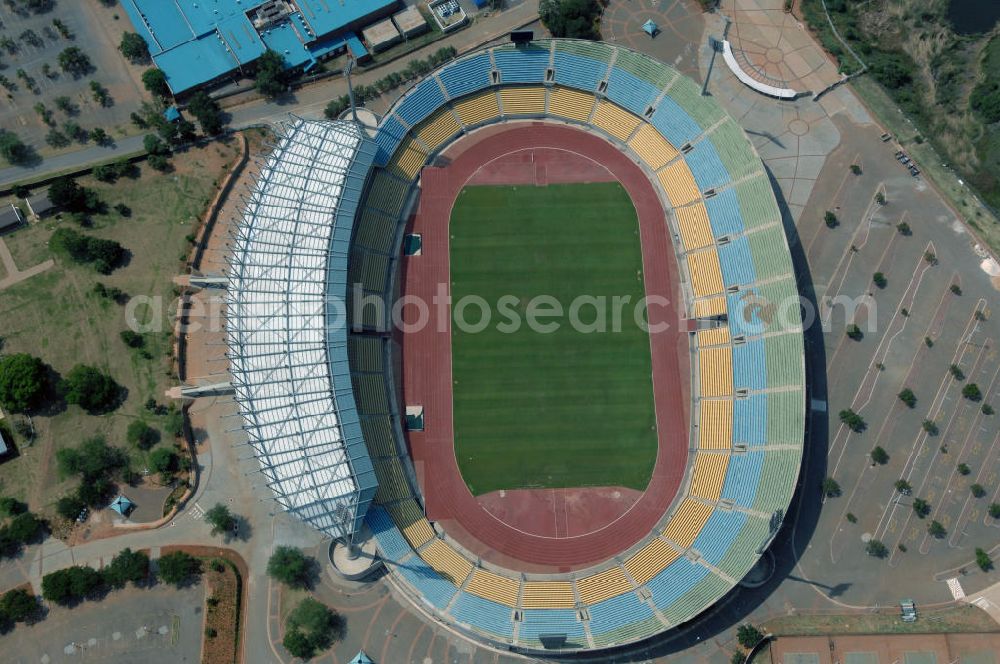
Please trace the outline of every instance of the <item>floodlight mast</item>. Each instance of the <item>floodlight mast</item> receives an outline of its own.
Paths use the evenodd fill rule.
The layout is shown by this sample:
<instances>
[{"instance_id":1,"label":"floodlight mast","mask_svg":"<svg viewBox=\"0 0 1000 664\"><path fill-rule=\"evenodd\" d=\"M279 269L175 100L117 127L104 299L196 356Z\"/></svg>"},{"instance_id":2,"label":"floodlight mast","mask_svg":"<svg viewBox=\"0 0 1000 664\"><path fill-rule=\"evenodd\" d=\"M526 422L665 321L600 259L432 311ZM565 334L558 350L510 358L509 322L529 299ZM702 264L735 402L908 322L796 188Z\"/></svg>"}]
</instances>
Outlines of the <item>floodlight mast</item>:
<instances>
[{"instance_id":1,"label":"floodlight mast","mask_svg":"<svg viewBox=\"0 0 1000 664\"><path fill-rule=\"evenodd\" d=\"M347 81L350 107L352 114L352 119L357 123L358 119L351 77L352 72L356 61L353 55L349 54L346 66L345 67L345 76Z\"/></svg>"}]
</instances>

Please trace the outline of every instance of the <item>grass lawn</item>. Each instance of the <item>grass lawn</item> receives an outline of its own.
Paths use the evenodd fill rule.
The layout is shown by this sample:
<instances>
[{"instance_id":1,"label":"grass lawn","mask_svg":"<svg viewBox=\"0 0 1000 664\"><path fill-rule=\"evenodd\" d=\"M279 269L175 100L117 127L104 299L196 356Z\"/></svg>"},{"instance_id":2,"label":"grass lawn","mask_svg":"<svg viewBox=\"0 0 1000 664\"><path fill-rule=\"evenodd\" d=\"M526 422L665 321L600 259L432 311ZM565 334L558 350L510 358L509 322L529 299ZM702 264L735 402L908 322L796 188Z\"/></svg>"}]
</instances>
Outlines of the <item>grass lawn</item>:
<instances>
[{"instance_id":1,"label":"grass lawn","mask_svg":"<svg viewBox=\"0 0 1000 664\"><path fill-rule=\"evenodd\" d=\"M534 332L525 321L528 301L541 294L555 297L566 312L576 296L606 296L610 313L612 296L629 296L634 304L644 297L641 250L636 212L625 190L617 183L570 185L466 187L457 199L451 218L451 273L453 304L470 294L484 298L494 311L493 323L476 334L452 325L455 448L459 466L470 491L477 495L500 489L621 486L644 491L651 475L657 451L648 333L633 321L633 306L625 307L620 331L613 332L609 315L607 333L574 331L569 317L539 320L561 322L555 333ZM515 332L497 330L497 324L508 320L496 307L503 295L517 296L516 311L523 323ZM595 307L585 305L578 316L583 323L595 321ZM465 321L477 322L479 311L474 305L464 312Z\"/></svg>"},{"instance_id":2,"label":"grass lawn","mask_svg":"<svg viewBox=\"0 0 1000 664\"><path fill-rule=\"evenodd\" d=\"M172 277L185 271L183 261L191 247L188 240L220 182L240 151L237 141L187 150L171 159L176 170L162 175L143 164L140 177L106 184L84 176L78 182L97 191L109 208L107 213L93 215L93 228L79 228L69 219L49 219L18 230L3 237L21 270L53 257L56 265L47 271L0 292L2 353L27 352L39 357L61 376L78 363L93 365L108 373L128 391L124 404L106 415L90 415L77 406L54 404L32 418L38 435L32 444L18 437L19 456L0 465L0 495L14 496L29 503L31 509L51 517L56 499L76 486L78 479L63 480L57 473L55 453L62 448L78 445L84 438L99 435L128 450L134 471L144 470L149 454L127 444L124 436L129 423L140 418L163 433L159 446L173 444L164 430L164 419L145 410L144 404L149 397L166 404L164 391L177 382L170 372L172 321L176 299ZM53 231L65 225L88 235L117 240L131 253L128 263L108 275L53 255L47 245ZM137 307L135 314L142 319L154 314L160 322L159 330L144 334L144 350L128 348L118 336L126 327L126 307L95 295L93 288L97 282L121 289L131 297L148 296L162 303L162 308ZM121 217L112 207L121 201L131 208L131 217Z\"/></svg>"}]
</instances>

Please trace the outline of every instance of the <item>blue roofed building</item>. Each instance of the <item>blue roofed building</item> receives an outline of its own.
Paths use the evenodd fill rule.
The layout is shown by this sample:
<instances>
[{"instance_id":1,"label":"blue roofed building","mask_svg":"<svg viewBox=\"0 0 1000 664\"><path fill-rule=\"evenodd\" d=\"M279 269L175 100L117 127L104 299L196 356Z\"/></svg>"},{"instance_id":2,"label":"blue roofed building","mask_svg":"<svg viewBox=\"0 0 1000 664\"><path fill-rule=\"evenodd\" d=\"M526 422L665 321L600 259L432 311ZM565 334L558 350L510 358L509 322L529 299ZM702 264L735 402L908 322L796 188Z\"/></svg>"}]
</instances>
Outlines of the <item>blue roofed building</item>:
<instances>
[{"instance_id":1,"label":"blue roofed building","mask_svg":"<svg viewBox=\"0 0 1000 664\"><path fill-rule=\"evenodd\" d=\"M356 33L361 27L389 15L401 5L400 0L122 0L122 4L138 34L147 42L154 63L164 72L169 87L175 95L218 80L251 64L269 49L282 55L288 67L309 69L322 59L349 49L359 60L369 55Z\"/></svg>"}]
</instances>

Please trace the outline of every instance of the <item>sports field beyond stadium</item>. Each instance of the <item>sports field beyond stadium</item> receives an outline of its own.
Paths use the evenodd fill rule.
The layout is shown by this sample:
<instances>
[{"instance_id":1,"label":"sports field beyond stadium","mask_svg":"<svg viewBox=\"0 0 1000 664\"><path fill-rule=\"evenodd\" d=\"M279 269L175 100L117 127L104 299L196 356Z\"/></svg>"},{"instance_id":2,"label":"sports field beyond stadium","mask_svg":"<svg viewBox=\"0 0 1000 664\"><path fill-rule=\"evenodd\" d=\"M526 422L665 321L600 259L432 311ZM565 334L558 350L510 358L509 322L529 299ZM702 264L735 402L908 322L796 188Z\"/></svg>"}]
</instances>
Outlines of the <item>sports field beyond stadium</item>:
<instances>
[{"instance_id":1,"label":"sports field beyond stadium","mask_svg":"<svg viewBox=\"0 0 1000 664\"><path fill-rule=\"evenodd\" d=\"M645 491L658 453L649 335L633 316L635 304L643 300L642 255L636 211L625 189L617 182L546 185L542 186L474 186L463 188L452 211L450 256L453 303L479 295L492 310L493 320L480 331L453 327L452 350L453 359L455 452L463 478L474 495L521 488L623 487ZM551 333L525 323L530 301L542 295L560 302L563 316L537 318L553 325ZM631 303L616 320L611 320L612 299ZM480 308L469 306L461 313L472 324L480 320ZM570 316L571 303L582 295L590 299ZM508 315L500 315L498 305L507 295ZM588 331L600 319L607 331ZM506 326L499 324L516 319L522 324ZM594 302L606 302L603 313Z\"/></svg>"}]
</instances>

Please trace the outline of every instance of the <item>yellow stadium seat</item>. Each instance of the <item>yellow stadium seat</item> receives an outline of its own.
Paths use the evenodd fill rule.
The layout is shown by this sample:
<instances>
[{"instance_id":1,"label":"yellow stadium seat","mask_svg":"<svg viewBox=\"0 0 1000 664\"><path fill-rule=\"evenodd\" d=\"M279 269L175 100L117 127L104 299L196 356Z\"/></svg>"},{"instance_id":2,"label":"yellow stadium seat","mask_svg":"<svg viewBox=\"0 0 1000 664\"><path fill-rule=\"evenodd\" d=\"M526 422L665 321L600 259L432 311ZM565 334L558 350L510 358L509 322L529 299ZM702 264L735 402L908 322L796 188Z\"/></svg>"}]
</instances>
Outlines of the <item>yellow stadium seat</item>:
<instances>
[{"instance_id":1,"label":"yellow stadium seat","mask_svg":"<svg viewBox=\"0 0 1000 664\"><path fill-rule=\"evenodd\" d=\"M690 498L686 498L677 511L673 514L671 519L664 531L663 535L683 548L690 547L710 516L713 510L712 506L701 503Z\"/></svg>"},{"instance_id":2,"label":"yellow stadium seat","mask_svg":"<svg viewBox=\"0 0 1000 664\"><path fill-rule=\"evenodd\" d=\"M696 298L709 296L721 293L724 289L720 263L717 250L713 247L707 250L687 254L688 269L693 293Z\"/></svg>"},{"instance_id":3,"label":"yellow stadium seat","mask_svg":"<svg viewBox=\"0 0 1000 664\"><path fill-rule=\"evenodd\" d=\"M699 403L699 449L731 449L732 445L733 415L733 404L731 400L721 400L701 399Z\"/></svg>"},{"instance_id":4,"label":"yellow stadium seat","mask_svg":"<svg viewBox=\"0 0 1000 664\"><path fill-rule=\"evenodd\" d=\"M414 180L427 159L427 154L415 145L412 138L406 138L397 150L393 158L389 163L387 168L391 173L404 180Z\"/></svg>"},{"instance_id":5,"label":"yellow stadium seat","mask_svg":"<svg viewBox=\"0 0 1000 664\"><path fill-rule=\"evenodd\" d=\"M526 581L523 586L521 606L526 609L539 608L574 608L576 604L572 583L565 581Z\"/></svg>"},{"instance_id":6,"label":"yellow stadium seat","mask_svg":"<svg viewBox=\"0 0 1000 664\"><path fill-rule=\"evenodd\" d=\"M629 143L630 147L635 151L651 170L657 171L680 153L654 128L648 124L643 124Z\"/></svg>"},{"instance_id":7,"label":"yellow stadium seat","mask_svg":"<svg viewBox=\"0 0 1000 664\"><path fill-rule=\"evenodd\" d=\"M503 115L545 115L545 87L508 87L501 88L499 94Z\"/></svg>"},{"instance_id":8,"label":"yellow stadium seat","mask_svg":"<svg viewBox=\"0 0 1000 664\"><path fill-rule=\"evenodd\" d=\"M486 599L512 607L517 605L520 584L519 580L499 575L480 568L475 568L471 578L465 588L466 591Z\"/></svg>"},{"instance_id":9,"label":"yellow stadium seat","mask_svg":"<svg viewBox=\"0 0 1000 664\"><path fill-rule=\"evenodd\" d=\"M702 318L714 316L718 316L727 312L727 302L725 296L719 296L696 300L693 304L693 317L698 318Z\"/></svg>"},{"instance_id":10,"label":"yellow stadium seat","mask_svg":"<svg viewBox=\"0 0 1000 664\"><path fill-rule=\"evenodd\" d=\"M642 120L614 104L602 100L598 104L593 117L592 124L621 140L626 141Z\"/></svg>"},{"instance_id":11,"label":"yellow stadium seat","mask_svg":"<svg viewBox=\"0 0 1000 664\"><path fill-rule=\"evenodd\" d=\"M581 600L588 605L620 595L633 589L621 567L616 566L592 576L577 580L577 587Z\"/></svg>"},{"instance_id":12,"label":"yellow stadium seat","mask_svg":"<svg viewBox=\"0 0 1000 664\"><path fill-rule=\"evenodd\" d=\"M700 198L700 192L688 166L684 161L680 160L666 167L657 174L658 179L671 204L675 207L684 206Z\"/></svg>"},{"instance_id":13,"label":"yellow stadium seat","mask_svg":"<svg viewBox=\"0 0 1000 664\"><path fill-rule=\"evenodd\" d=\"M417 138L433 152L461 130L461 126L449 110L444 109L428 120L416 131Z\"/></svg>"},{"instance_id":14,"label":"yellow stadium seat","mask_svg":"<svg viewBox=\"0 0 1000 664\"><path fill-rule=\"evenodd\" d=\"M721 453L707 453L697 452L693 468L690 495L712 501L717 501L720 497L725 478L729 455Z\"/></svg>"},{"instance_id":15,"label":"yellow stadium seat","mask_svg":"<svg viewBox=\"0 0 1000 664\"><path fill-rule=\"evenodd\" d=\"M708 246L714 243L713 235L705 207L703 203L699 202L693 205L673 209L677 220L681 238L685 251L690 251Z\"/></svg>"},{"instance_id":16,"label":"yellow stadium seat","mask_svg":"<svg viewBox=\"0 0 1000 664\"><path fill-rule=\"evenodd\" d=\"M420 557L429 565L447 579L457 586L461 586L472 571L473 565L456 550L440 539L434 539L428 546L419 553Z\"/></svg>"},{"instance_id":17,"label":"yellow stadium seat","mask_svg":"<svg viewBox=\"0 0 1000 664\"><path fill-rule=\"evenodd\" d=\"M699 380L700 388L699 397L715 397L731 395L733 390L733 378L732 349L728 346L721 346L701 349L698 350L699 364Z\"/></svg>"},{"instance_id":18,"label":"yellow stadium seat","mask_svg":"<svg viewBox=\"0 0 1000 664\"><path fill-rule=\"evenodd\" d=\"M388 505L387 509L393 520L414 549L418 548L430 540L435 536L433 529L414 500L410 499L397 503Z\"/></svg>"},{"instance_id":19,"label":"yellow stadium seat","mask_svg":"<svg viewBox=\"0 0 1000 664\"><path fill-rule=\"evenodd\" d=\"M583 123L588 122L595 100L594 95L567 88L557 87L550 91L548 111L549 115L567 118Z\"/></svg>"},{"instance_id":20,"label":"yellow stadium seat","mask_svg":"<svg viewBox=\"0 0 1000 664\"><path fill-rule=\"evenodd\" d=\"M681 555L676 550L664 541L657 539L653 539L644 547L637 552L624 563L624 567L637 585L643 585L658 574Z\"/></svg>"},{"instance_id":21,"label":"yellow stadium seat","mask_svg":"<svg viewBox=\"0 0 1000 664\"><path fill-rule=\"evenodd\" d=\"M699 330L697 334L698 346L703 347L726 344L730 343L731 338L728 326L715 327L715 328Z\"/></svg>"},{"instance_id":22,"label":"yellow stadium seat","mask_svg":"<svg viewBox=\"0 0 1000 664\"><path fill-rule=\"evenodd\" d=\"M472 96L453 103L453 107L462 123L467 126L471 126L494 120L500 116L500 109L495 92L490 91Z\"/></svg>"}]
</instances>

